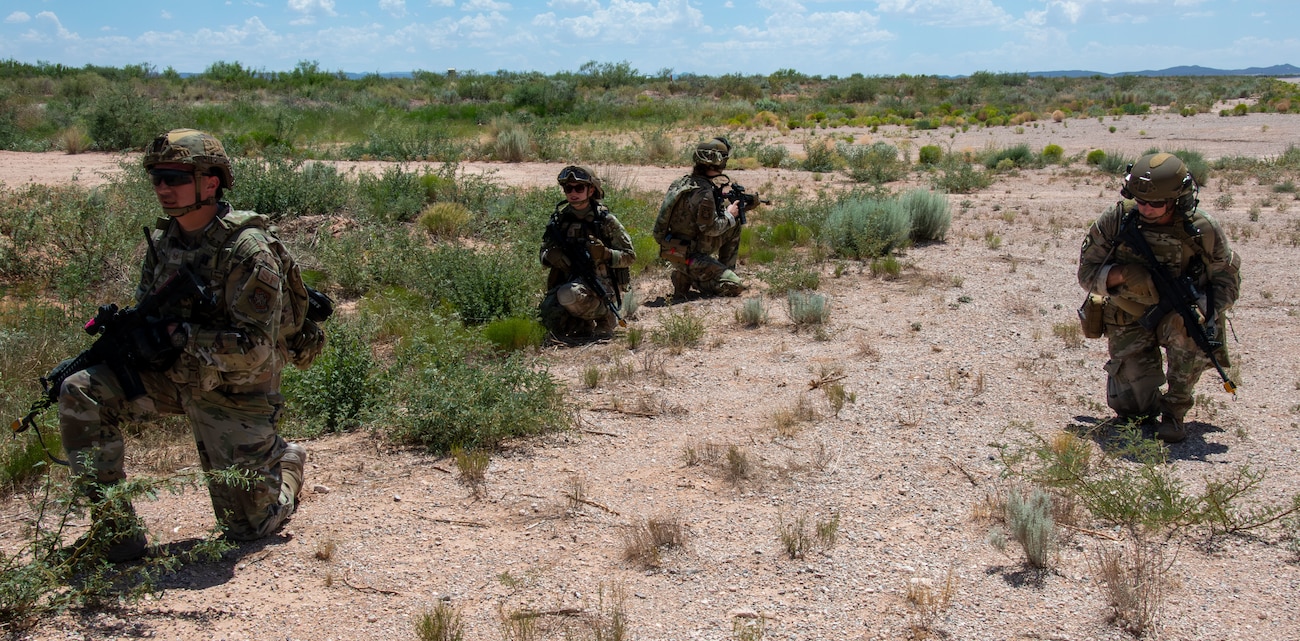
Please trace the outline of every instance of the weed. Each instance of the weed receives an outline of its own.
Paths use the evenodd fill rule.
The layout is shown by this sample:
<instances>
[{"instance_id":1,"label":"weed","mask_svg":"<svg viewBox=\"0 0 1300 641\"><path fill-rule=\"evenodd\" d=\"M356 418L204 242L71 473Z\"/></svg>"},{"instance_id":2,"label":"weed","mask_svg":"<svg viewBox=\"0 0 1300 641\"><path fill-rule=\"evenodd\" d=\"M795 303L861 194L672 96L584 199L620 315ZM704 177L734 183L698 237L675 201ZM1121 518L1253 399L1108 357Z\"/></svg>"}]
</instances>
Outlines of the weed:
<instances>
[{"instance_id":1,"label":"weed","mask_svg":"<svg viewBox=\"0 0 1300 641\"><path fill-rule=\"evenodd\" d=\"M1109 619L1111 623L1138 637L1142 637L1154 629L1157 614L1163 602L1167 570L1172 561L1164 558L1163 543L1133 539L1121 549L1102 547L1089 560L1097 580L1102 584L1112 609Z\"/></svg>"},{"instance_id":2,"label":"weed","mask_svg":"<svg viewBox=\"0 0 1300 641\"><path fill-rule=\"evenodd\" d=\"M873 277L877 277L886 280L894 280L898 278L901 272L902 266L900 262L894 255L891 254L883 257L872 259L870 263L870 271Z\"/></svg>"},{"instance_id":3,"label":"weed","mask_svg":"<svg viewBox=\"0 0 1300 641\"><path fill-rule=\"evenodd\" d=\"M732 621L733 625L732 636L736 641L762 641L765 636L765 621L762 616L754 617L749 617L735 616Z\"/></svg>"},{"instance_id":4,"label":"weed","mask_svg":"<svg viewBox=\"0 0 1300 641\"><path fill-rule=\"evenodd\" d=\"M378 367L371 350L370 325L360 322L340 319L329 322L326 329L329 339L311 368L302 371L292 368L284 370L284 393L289 409L288 419L299 426L299 434L312 435L344 431L356 428L381 397L380 381L376 377Z\"/></svg>"},{"instance_id":5,"label":"weed","mask_svg":"<svg viewBox=\"0 0 1300 641\"><path fill-rule=\"evenodd\" d=\"M1080 325L1075 322L1054 323L1052 330L1054 335L1061 338L1064 342L1066 347L1075 349L1083 347L1084 342Z\"/></svg>"},{"instance_id":6,"label":"weed","mask_svg":"<svg viewBox=\"0 0 1300 641\"><path fill-rule=\"evenodd\" d=\"M1055 523L1052 516L1052 496L1039 488L1035 488L1027 498L1015 489L1011 490L1006 497L1004 518L1012 536L1021 546L1030 565L1036 568L1047 568L1056 549Z\"/></svg>"},{"instance_id":7,"label":"weed","mask_svg":"<svg viewBox=\"0 0 1300 641\"><path fill-rule=\"evenodd\" d=\"M486 471L490 462L489 452L482 450L466 450L458 446L453 446L450 453L458 470L458 483L470 488L474 496L481 496L486 487Z\"/></svg>"},{"instance_id":8,"label":"weed","mask_svg":"<svg viewBox=\"0 0 1300 641\"><path fill-rule=\"evenodd\" d=\"M629 326L626 331L625 338L629 350L634 350L640 347L643 342L645 335L645 330L638 326Z\"/></svg>"},{"instance_id":9,"label":"weed","mask_svg":"<svg viewBox=\"0 0 1300 641\"><path fill-rule=\"evenodd\" d=\"M473 215L467 207L460 203L450 202L437 202L426 206L420 213L416 221L416 225L434 238L443 239L455 238L465 233L473 219Z\"/></svg>"},{"instance_id":10,"label":"weed","mask_svg":"<svg viewBox=\"0 0 1300 641\"><path fill-rule=\"evenodd\" d=\"M584 476L577 474L573 474L568 477L566 481L567 490L565 495L568 502L567 513L574 514L580 513L586 499L586 480Z\"/></svg>"},{"instance_id":11,"label":"weed","mask_svg":"<svg viewBox=\"0 0 1300 641\"><path fill-rule=\"evenodd\" d=\"M547 330L534 318L518 317L511 317L492 321L483 326L483 334L485 338L499 349L505 351L518 351L534 347L541 346Z\"/></svg>"},{"instance_id":12,"label":"weed","mask_svg":"<svg viewBox=\"0 0 1300 641\"><path fill-rule=\"evenodd\" d=\"M459 610L444 601L440 601L433 610L424 612L420 615L415 624L417 637L422 641L461 641L464 637L464 628L462 616Z\"/></svg>"},{"instance_id":13,"label":"weed","mask_svg":"<svg viewBox=\"0 0 1300 641\"><path fill-rule=\"evenodd\" d=\"M711 442L688 441L682 448L682 457L684 465L691 467L706 464L711 464L721 459L722 455L721 445Z\"/></svg>"},{"instance_id":14,"label":"weed","mask_svg":"<svg viewBox=\"0 0 1300 641\"><path fill-rule=\"evenodd\" d=\"M727 448L724 472L727 480L733 484L738 484L742 481L751 478L754 473L754 467L747 450L734 444Z\"/></svg>"},{"instance_id":15,"label":"weed","mask_svg":"<svg viewBox=\"0 0 1300 641\"><path fill-rule=\"evenodd\" d=\"M956 581L953 569L950 567L941 585L936 586L933 580L928 578L914 577L908 580L905 593L905 598L912 615L911 625L913 633L912 638L919 639L928 638L939 619L949 607L956 590Z\"/></svg>"},{"instance_id":16,"label":"weed","mask_svg":"<svg viewBox=\"0 0 1300 641\"><path fill-rule=\"evenodd\" d=\"M990 229L985 231L984 236L985 245L991 250L996 250L1000 248L1002 244L1002 237L994 231Z\"/></svg>"},{"instance_id":17,"label":"weed","mask_svg":"<svg viewBox=\"0 0 1300 641\"><path fill-rule=\"evenodd\" d=\"M755 328L766 324L768 320L768 314L762 296L744 299L742 306L736 310L735 315L737 322L747 328Z\"/></svg>"},{"instance_id":18,"label":"weed","mask_svg":"<svg viewBox=\"0 0 1300 641\"><path fill-rule=\"evenodd\" d=\"M662 551L682 548L686 544L687 531L680 518L675 516L649 518L630 527L625 531L623 557L627 560L647 568L660 567Z\"/></svg>"},{"instance_id":19,"label":"weed","mask_svg":"<svg viewBox=\"0 0 1300 641\"><path fill-rule=\"evenodd\" d=\"M778 515L777 532L783 549L791 559L804 559L809 552L830 550L837 541L840 518L837 513L832 513L827 519L817 519L809 530L809 516L805 513L789 520L783 515Z\"/></svg>"},{"instance_id":20,"label":"weed","mask_svg":"<svg viewBox=\"0 0 1300 641\"><path fill-rule=\"evenodd\" d=\"M594 389L598 387L601 381L602 375L601 369L595 365L587 365L583 371L583 382L588 389Z\"/></svg>"},{"instance_id":21,"label":"weed","mask_svg":"<svg viewBox=\"0 0 1300 641\"><path fill-rule=\"evenodd\" d=\"M657 344L668 347L673 354L680 354L685 348L697 346L705 331L704 318L688 309L684 309L680 312L672 311L661 317L661 327L652 334L652 340Z\"/></svg>"},{"instance_id":22,"label":"weed","mask_svg":"<svg viewBox=\"0 0 1300 641\"><path fill-rule=\"evenodd\" d=\"M787 295L788 314L797 329L805 326L820 325L827 321L830 313L826 296L804 291L790 291Z\"/></svg>"},{"instance_id":23,"label":"weed","mask_svg":"<svg viewBox=\"0 0 1300 641\"><path fill-rule=\"evenodd\" d=\"M334 555L337 550L337 541L331 538L327 538L318 542L314 555L317 560L326 561L332 560Z\"/></svg>"}]
</instances>

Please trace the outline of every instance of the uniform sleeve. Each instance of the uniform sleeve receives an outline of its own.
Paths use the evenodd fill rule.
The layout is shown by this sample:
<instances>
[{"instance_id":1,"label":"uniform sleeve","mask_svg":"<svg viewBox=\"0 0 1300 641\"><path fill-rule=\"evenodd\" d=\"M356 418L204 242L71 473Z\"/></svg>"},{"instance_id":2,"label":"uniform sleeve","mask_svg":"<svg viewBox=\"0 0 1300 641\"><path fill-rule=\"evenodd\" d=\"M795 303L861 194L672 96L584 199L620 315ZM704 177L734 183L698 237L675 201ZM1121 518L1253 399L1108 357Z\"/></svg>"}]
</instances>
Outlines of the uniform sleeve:
<instances>
[{"instance_id":1,"label":"uniform sleeve","mask_svg":"<svg viewBox=\"0 0 1300 641\"><path fill-rule=\"evenodd\" d=\"M1079 285L1088 292L1104 296L1109 295L1105 282L1112 265L1107 262L1114 244L1120 222L1118 206L1103 214L1090 227L1081 247L1077 277Z\"/></svg>"},{"instance_id":2,"label":"uniform sleeve","mask_svg":"<svg viewBox=\"0 0 1300 641\"><path fill-rule=\"evenodd\" d=\"M1228 246L1226 236L1216 220L1207 216L1206 219L1213 231L1214 241L1209 257L1208 272L1215 299L1216 312L1231 308L1239 297L1241 280L1240 271L1240 256Z\"/></svg>"},{"instance_id":3,"label":"uniform sleeve","mask_svg":"<svg viewBox=\"0 0 1300 641\"><path fill-rule=\"evenodd\" d=\"M223 379L232 383L256 380L269 368L276 367L274 359L284 301L282 265L273 251L254 233L244 233L237 242L231 257L232 265L224 283L224 296L220 304L225 307L224 321L213 324L201 324L197 327L189 326L190 336L186 349L201 361L223 373Z\"/></svg>"},{"instance_id":4,"label":"uniform sleeve","mask_svg":"<svg viewBox=\"0 0 1300 641\"><path fill-rule=\"evenodd\" d=\"M556 242L552 240L551 225L548 224L542 236L541 246L539 252L539 261L543 267L553 267L546 259L548 251L559 250L559 246Z\"/></svg>"},{"instance_id":5,"label":"uniform sleeve","mask_svg":"<svg viewBox=\"0 0 1300 641\"><path fill-rule=\"evenodd\" d=\"M733 228L736 224L734 217L724 210L719 212L710 188L698 188L689 195L689 205L696 221L696 226L701 235L712 237L720 236Z\"/></svg>"},{"instance_id":6,"label":"uniform sleeve","mask_svg":"<svg viewBox=\"0 0 1300 641\"><path fill-rule=\"evenodd\" d=\"M615 268L624 268L629 267L636 261L636 254L629 235L621 224L613 214L606 214L603 230L606 236L605 243L611 254L611 266Z\"/></svg>"}]
</instances>

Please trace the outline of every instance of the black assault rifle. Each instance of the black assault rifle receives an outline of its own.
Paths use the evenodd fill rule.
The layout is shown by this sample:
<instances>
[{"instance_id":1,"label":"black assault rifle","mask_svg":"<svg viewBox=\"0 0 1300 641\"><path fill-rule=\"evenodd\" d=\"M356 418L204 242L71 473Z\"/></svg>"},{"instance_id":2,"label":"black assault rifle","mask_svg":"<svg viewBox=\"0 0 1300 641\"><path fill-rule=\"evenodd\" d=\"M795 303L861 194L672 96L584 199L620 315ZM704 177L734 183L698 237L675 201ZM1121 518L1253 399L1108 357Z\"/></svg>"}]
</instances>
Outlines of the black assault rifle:
<instances>
[{"instance_id":1,"label":"black assault rifle","mask_svg":"<svg viewBox=\"0 0 1300 641\"><path fill-rule=\"evenodd\" d=\"M747 224L746 212L753 209L759 204L770 204L770 200L764 200L753 194L747 193L744 187L737 183L729 183L729 190L724 194L721 189L715 189L715 195L717 207L720 211L726 209L728 201L737 203L738 207L737 221L741 225Z\"/></svg>"},{"instance_id":2,"label":"black assault rifle","mask_svg":"<svg viewBox=\"0 0 1300 641\"><path fill-rule=\"evenodd\" d=\"M167 326L176 320L160 318L159 309L180 303L190 309L190 319L200 319L211 315L217 304L208 287L187 267L183 266L157 289L140 301L138 305L120 310L116 304L101 305L96 314L83 328L88 334L98 337L90 346L72 358L66 359L39 380L43 389L42 397L32 404L27 415L10 424L14 435L33 427L39 433L35 420L43 411L56 403L63 383L72 374L96 365L106 364L117 378L127 399L132 401L146 393L139 371L164 371L172 365L181 352L173 343ZM66 465L65 461L50 455L55 462Z\"/></svg>"},{"instance_id":3,"label":"black assault rifle","mask_svg":"<svg viewBox=\"0 0 1300 641\"><path fill-rule=\"evenodd\" d=\"M1118 239L1138 251L1145 259L1159 296L1159 303L1149 308L1139 320L1139 324L1146 329L1154 332L1161 321L1171 311L1176 312L1182 317L1185 330L1214 366L1222 380L1225 391L1235 395L1237 387L1215 357L1215 351L1224 345L1206 329L1205 315L1200 312L1198 305L1201 294L1191 277L1185 275L1174 279L1157 260L1154 253L1139 229L1135 214L1129 212L1122 220ZM1213 314L1213 289L1207 295L1208 306Z\"/></svg>"}]
</instances>

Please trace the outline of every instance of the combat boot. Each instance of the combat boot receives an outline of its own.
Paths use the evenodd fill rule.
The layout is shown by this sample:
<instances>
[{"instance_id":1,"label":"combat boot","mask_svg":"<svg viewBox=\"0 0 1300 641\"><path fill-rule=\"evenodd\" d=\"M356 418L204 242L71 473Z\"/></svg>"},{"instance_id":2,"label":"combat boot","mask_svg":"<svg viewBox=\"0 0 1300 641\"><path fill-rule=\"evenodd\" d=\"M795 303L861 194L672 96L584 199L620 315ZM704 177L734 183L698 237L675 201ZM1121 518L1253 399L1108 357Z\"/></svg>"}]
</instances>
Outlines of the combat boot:
<instances>
[{"instance_id":1,"label":"combat boot","mask_svg":"<svg viewBox=\"0 0 1300 641\"><path fill-rule=\"evenodd\" d=\"M605 340L613 338L615 329L617 326L617 321L613 313L611 312L596 321L593 334L596 339L601 340Z\"/></svg>"},{"instance_id":2,"label":"combat boot","mask_svg":"<svg viewBox=\"0 0 1300 641\"><path fill-rule=\"evenodd\" d=\"M672 271L669 276L673 286L672 298L674 302L682 301L686 300L692 285L692 279L686 274L679 271Z\"/></svg>"},{"instance_id":3,"label":"combat boot","mask_svg":"<svg viewBox=\"0 0 1300 641\"><path fill-rule=\"evenodd\" d=\"M308 458L307 449L298 443L289 443L281 456L280 469L282 484L282 496L288 496L292 497L294 509L296 509L304 482L305 468Z\"/></svg>"},{"instance_id":4,"label":"combat boot","mask_svg":"<svg viewBox=\"0 0 1300 641\"><path fill-rule=\"evenodd\" d=\"M146 555L148 547L147 534L143 521L139 518L130 502L123 499L103 499L101 487L92 486L86 493L92 502L90 509L92 529L77 539L70 548L65 548L63 553L75 556L85 554L97 554L111 563L121 563L138 560Z\"/></svg>"},{"instance_id":5,"label":"combat boot","mask_svg":"<svg viewBox=\"0 0 1300 641\"><path fill-rule=\"evenodd\" d=\"M1156 436L1161 440L1170 444L1182 442L1187 436L1186 428L1182 420L1176 418L1166 413L1156 427Z\"/></svg>"}]
</instances>

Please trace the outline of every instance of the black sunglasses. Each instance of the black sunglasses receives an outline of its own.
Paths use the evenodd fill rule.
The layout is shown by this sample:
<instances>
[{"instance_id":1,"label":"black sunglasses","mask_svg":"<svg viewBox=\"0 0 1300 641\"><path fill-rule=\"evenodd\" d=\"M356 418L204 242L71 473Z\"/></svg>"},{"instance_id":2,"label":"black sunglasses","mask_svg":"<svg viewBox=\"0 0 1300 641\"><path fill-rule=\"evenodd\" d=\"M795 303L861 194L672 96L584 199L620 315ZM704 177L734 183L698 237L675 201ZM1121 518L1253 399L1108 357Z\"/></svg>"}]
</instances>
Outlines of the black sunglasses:
<instances>
[{"instance_id":1,"label":"black sunglasses","mask_svg":"<svg viewBox=\"0 0 1300 641\"><path fill-rule=\"evenodd\" d=\"M582 191L586 189L588 185L582 184L564 184L560 186L565 193L573 193Z\"/></svg>"},{"instance_id":2,"label":"black sunglasses","mask_svg":"<svg viewBox=\"0 0 1300 641\"><path fill-rule=\"evenodd\" d=\"M1136 203L1140 205L1147 206L1155 208L1163 208L1169 204L1167 200L1154 201L1150 201L1135 197L1134 199Z\"/></svg>"},{"instance_id":3,"label":"black sunglasses","mask_svg":"<svg viewBox=\"0 0 1300 641\"><path fill-rule=\"evenodd\" d=\"M194 183L194 173L180 170L162 169L152 169L148 171L150 180L155 187L164 184L170 187L174 187Z\"/></svg>"},{"instance_id":4,"label":"black sunglasses","mask_svg":"<svg viewBox=\"0 0 1300 641\"><path fill-rule=\"evenodd\" d=\"M574 166L570 166L563 169L557 178L561 182L567 181L586 182L590 182L591 178L588 173Z\"/></svg>"}]
</instances>

